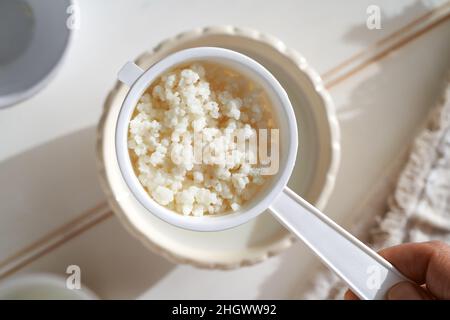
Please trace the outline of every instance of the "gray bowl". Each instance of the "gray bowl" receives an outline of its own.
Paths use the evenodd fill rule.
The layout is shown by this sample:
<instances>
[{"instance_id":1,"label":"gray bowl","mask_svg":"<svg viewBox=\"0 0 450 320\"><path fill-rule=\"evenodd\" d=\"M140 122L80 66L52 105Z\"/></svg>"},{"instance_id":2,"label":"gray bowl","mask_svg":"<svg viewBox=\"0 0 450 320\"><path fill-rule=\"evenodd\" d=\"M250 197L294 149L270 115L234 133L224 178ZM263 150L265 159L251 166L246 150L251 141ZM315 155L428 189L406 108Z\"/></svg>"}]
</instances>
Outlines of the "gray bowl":
<instances>
[{"instance_id":1,"label":"gray bowl","mask_svg":"<svg viewBox=\"0 0 450 320\"><path fill-rule=\"evenodd\" d=\"M61 61L71 38L71 29L67 26L71 13L71 0L0 0L0 108L12 105L32 96L44 87L50 80Z\"/></svg>"}]
</instances>

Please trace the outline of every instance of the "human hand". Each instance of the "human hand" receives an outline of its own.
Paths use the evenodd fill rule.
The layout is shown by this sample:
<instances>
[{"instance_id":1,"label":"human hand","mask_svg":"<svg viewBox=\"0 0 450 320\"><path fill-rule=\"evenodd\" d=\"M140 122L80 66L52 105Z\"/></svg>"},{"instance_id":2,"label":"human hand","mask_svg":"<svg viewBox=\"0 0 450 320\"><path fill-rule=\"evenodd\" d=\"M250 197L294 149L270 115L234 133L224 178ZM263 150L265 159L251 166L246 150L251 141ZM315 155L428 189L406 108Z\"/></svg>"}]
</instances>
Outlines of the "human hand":
<instances>
[{"instance_id":1,"label":"human hand","mask_svg":"<svg viewBox=\"0 0 450 320\"><path fill-rule=\"evenodd\" d=\"M450 299L450 246L444 242L436 241L419 243L408 243L395 246L381 250L379 254L391 263L405 276L414 282L401 282L393 286L388 292L386 298L389 300L411 300ZM345 294L345 300L358 300L357 296L349 290Z\"/></svg>"}]
</instances>

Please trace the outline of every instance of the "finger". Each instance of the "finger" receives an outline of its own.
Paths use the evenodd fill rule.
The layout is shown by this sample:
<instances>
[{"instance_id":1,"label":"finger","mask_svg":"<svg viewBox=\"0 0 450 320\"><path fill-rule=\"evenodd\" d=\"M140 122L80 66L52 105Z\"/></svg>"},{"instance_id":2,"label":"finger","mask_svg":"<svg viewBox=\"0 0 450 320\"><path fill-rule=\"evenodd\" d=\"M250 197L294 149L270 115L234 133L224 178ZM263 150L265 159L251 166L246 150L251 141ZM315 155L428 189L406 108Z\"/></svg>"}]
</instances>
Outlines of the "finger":
<instances>
[{"instance_id":1,"label":"finger","mask_svg":"<svg viewBox=\"0 0 450 320\"><path fill-rule=\"evenodd\" d=\"M382 256L392 263L398 270L408 278L420 285L425 284L432 295L440 299L450 299L450 248L446 243L435 241L420 243L409 243L400 245L385 249L379 252Z\"/></svg>"},{"instance_id":2,"label":"finger","mask_svg":"<svg viewBox=\"0 0 450 320\"><path fill-rule=\"evenodd\" d=\"M360 300L351 290L347 290L344 295L344 299L347 300Z\"/></svg>"},{"instance_id":3,"label":"finger","mask_svg":"<svg viewBox=\"0 0 450 320\"><path fill-rule=\"evenodd\" d=\"M388 291L387 296L387 300L432 300L433 298L425 289L421 287L416 284L406 281L404 282L400 282L395 285Z\"/></svg>"}]
</instances>

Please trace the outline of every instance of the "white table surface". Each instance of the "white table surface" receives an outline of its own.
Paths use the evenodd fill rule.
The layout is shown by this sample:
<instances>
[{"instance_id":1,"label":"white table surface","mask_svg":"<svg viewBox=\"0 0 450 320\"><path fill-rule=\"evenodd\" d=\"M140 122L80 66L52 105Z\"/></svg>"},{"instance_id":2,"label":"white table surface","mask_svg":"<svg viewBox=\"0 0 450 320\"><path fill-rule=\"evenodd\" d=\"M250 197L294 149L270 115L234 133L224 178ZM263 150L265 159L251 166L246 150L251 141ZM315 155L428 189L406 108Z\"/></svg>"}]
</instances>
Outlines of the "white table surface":
<instances>
[{"instance_id":1,"label":"white table surface","mask_svg":"<svg viewBox=\"0 0 450 320\"><path fill-rule=\"evenodd\" d=\"M335 101L342 131L342 159L336 187L325 212L350 229L361 217L361 212L355 209L364 202L392 162L403 153L438 96L440 84L450 66L450 21L445 16L449 10L441 7L445 1L368 1L364 0L328 1L308 1L288 0L268 1L244 0L232 5L230 1L83 0L77 1L81 22L62 67L50 85L30 100L0 112L0 276L11 255L94 206L105 202L96 174L95 159L95 126L101 113L103 101L115 81L115 75L122 64L149 49L165 38L196 27L228 24L251 27L274 35L303 54L322 75L356 53L366 49L375 56L390 46L385 43L377 47L369 46L437 7L441 16L429 16L417 25L427 30L407 40L409 31L404 30L391 42L397 49L376 59L345 79L335 84L329 79L330 92ZM231 271L202 270L173 264L147 250L122 227L114 216L108 215L93 227L88 228L18 269L14 274L33 272L51 272L64 274L67 265L76 264L82 269L82 281L102 298L163 298L220 299L289 298L307 286L311 275L311 266L317 266L316 260L299 242L281 255L258 265ZM379 5L382 11L382 30L368 30L365 25L367 7L371 4ZM361 56L355 63L363 62Z\"/></svg>"}]
</instances>

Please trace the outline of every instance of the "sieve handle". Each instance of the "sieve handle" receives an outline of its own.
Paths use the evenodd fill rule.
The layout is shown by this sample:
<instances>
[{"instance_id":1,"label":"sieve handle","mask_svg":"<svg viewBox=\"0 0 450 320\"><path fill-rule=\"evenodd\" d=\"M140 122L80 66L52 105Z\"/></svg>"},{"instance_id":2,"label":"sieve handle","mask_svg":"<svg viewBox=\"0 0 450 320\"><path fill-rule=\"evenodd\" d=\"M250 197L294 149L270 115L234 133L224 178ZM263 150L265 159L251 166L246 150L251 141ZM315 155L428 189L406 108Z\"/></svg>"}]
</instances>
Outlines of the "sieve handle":
<instances>
[{"instance_id":1,"label":"sieve handle","mask_svg":"<svg viewBox=\"0 0 450 320\"><path fill-rule=\"evenodd\" d=\"M144 70L142 69L133 62L127 62L120 70L118 73L118 77L119 81L120 81L129 87L131 87L134 83L144 72Z\"/></svg>"},{"instance_id":2,"label":"sieve handle","mask_svg":"<svg viewBox=\"0 0 450 320\"><path fill-rule=\"evenodd\" d=\"M373 300L384 299L388 290L396 283L408 280L390 263L341 227L305 200L286 187L281 194L270 207L271 212L282 224L299 238L332 270L345 282L360 299Z\"/></svg>"}]
</instances>

